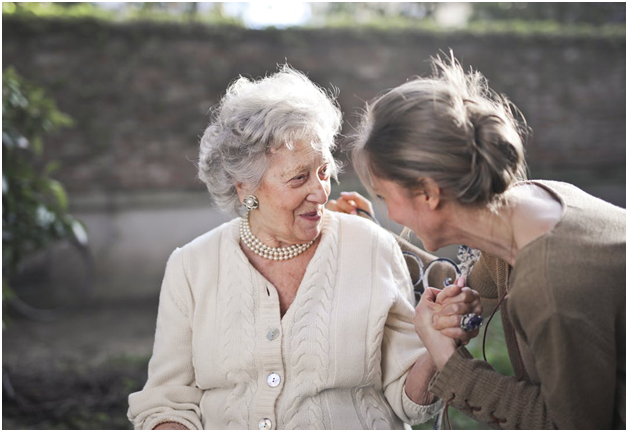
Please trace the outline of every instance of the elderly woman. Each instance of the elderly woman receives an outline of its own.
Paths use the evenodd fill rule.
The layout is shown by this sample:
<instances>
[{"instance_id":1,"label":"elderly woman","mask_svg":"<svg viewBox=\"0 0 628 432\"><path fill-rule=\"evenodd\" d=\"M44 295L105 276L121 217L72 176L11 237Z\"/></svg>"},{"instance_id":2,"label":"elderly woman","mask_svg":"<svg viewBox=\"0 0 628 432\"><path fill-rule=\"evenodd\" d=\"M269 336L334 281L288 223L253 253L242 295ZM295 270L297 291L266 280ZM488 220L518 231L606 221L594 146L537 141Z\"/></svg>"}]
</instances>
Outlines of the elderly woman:
<instances>
[{"instance_id":1,"label":"elderly woman","mask_svg":"<svg viewBox=\"0 0 628 432\"><path fill-rule=\"evenodd\" d=\"M426 390L436 368L414 329L411 283L399 248L391 235L368 221L324 210L330 190L330 179L339 170L331 154L342 117L332 97L297 72L285 66L277 74L255 81L240 77L228 89L200 143L199 174L220 208L242 214L175 251L168 261L161 292L154 349L144 390L129 396L129 417L137 429L397 429L426 421L443 405ZM477 308L472 298L461 307Z\"/></svg>"},{"instance_id":2,"label":"elderly woman","mask_svg":"<svg viewBox=\"0 0 628 432\"><path fill-rule=\"evenodd\" d=\"M459 322L462 327L468 326L462 317L444 316L451 288L438 293L427 290L417 307L416 328L439 369L429 390L454 407L485 424L504 429L625 429L626 253L626 211L591 196L570 184L548 181L524 181L525 166L521 125L515 121L508 101L490 91L483 76L476 72L466 74L453 57L451 61L434 60L435 75L410 81L377 98L366 111L353 156L363 181L386 202L389 218L412 229L430 251L452 244L465 244L481 250L482 255L469 278L469 285L480 292L483 301L500 305L505 335L515 377L501 375L484 361L474 359L468 351L438 331ZM345 194L336 204L346 209L369 206L359 195Z\"/></svg>"}]
</instances>

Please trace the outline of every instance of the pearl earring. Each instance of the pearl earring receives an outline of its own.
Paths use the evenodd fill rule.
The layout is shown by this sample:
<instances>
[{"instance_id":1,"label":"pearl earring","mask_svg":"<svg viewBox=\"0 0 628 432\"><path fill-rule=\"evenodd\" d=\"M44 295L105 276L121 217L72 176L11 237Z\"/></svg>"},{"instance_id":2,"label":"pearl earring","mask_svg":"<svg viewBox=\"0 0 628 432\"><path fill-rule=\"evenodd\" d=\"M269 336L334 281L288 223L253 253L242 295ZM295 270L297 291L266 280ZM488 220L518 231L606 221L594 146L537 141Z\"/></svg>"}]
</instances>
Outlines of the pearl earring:
<instances>
[{"instance_id":1,"label":"pearl earring","mask_svg":"<svg viewBox=\"0 0 628 432\"><path fill-rule=\"evenodd\" d=\"M259 202L257 198L253 195L248 195L244 197L243 201L243 205L250 211L258 208L259 206Z\"/></svg>"}]
</instances>

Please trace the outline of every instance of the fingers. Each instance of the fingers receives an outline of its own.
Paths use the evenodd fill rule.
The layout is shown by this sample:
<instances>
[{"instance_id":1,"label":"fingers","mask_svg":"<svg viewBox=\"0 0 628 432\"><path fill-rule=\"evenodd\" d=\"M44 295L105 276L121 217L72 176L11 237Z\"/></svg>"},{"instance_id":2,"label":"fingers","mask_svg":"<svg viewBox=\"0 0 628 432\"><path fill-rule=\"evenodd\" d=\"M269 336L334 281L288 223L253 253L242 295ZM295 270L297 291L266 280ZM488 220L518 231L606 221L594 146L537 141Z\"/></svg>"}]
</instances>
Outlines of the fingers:
<instances>
[{"instance_id":1,"label":"fingers","mask_svg":"<svg viewBox=\"0 0 628 432\"><path fill-rule=\"evenodd\" d=\"M430 303L434 302L441 291L441 290L435 288L429 287L428 287L421 296L420 302Z\"/></svg>"},{"instance_id":2,"label":"fingers","mask_svg":"<svg viewBox=\"0 0 628 432\"><path fill-rule=\"evenodd\" d=\"M444 335L451 338L460 340L462 344L467 344L468 342L479 334L479 328L469 332L463 330L460 326L462 315L457 315L443 316L436 313L432 317L434 329L439 331Z\"/></svg>"},{"instance_id":3,"label":"fingers","mask_svg":"<svg viewBox=\"0 0 628 432\"><path fill-rule=\"evenodd\" d=\"M356 206L361 209L367 211L371 214L373 214L373 207L371 202L366 198L360 194L356 192L341 192L341 198L349 201L350 200L354 201Z\"/></svg>"},{"instance_id":4,"label":"fingers","mask_svg":"<svg viewBox=\"0 0 628 432\"><path fill-rule=\"evenodd\" d=\"M459 339L467 341L474 337L460 328L460 323L464 315L469 314L481 315L483 311L483 307L479 298L475 292L466 287L458 296L451 298L447 298L441 309L437 310L432 307L434 313L432 318L434 328L451 337L455 337Z\"/></svg>"},{"instance_id":5,"label":"fingers","mask_svg":"<svg viewBox=\"0 0 628 432\"><path fill-rule=\"evenodd\" d=\"M441 312L443 316L452 315L461 315L473 313L481 315L483 311L483 307L480 300L475 300L467 302L453 302L441 305Z\"/></svg>"},{"instance_id":6,"label":"fingers","mask_svg":"<svg viewBox=\"0 0 628 432\"><path fill-rule=\"evenodd\" d=\"M354 201L350 200L349 201L342 199L338 199L340 200L337 200L339 208L340 206L344 212L350 214L357 215L356 204Z\"/></svg>"},{"instance_id":7,"label":"fingers","mask_svg":"<svg viewBox=\"0 0 628 432\"><path fill-rule=\"evenodd\" d=\"M460 276L453 285L449 285L443 289L439 297L436 301L439 303L447 303L446 299L458 296L462 292L465 287L466 283L466 276Z\"/></svg>"},{"instance_id":8,"label":"fingers","mask_svg":"<svg viewBox=\"0 0 628 432\"><path fill-rule=\"evenodd\" d=\"M470 314L482 315L483 307L479 299L468 302L454 302L443 305L442 304L440 310L435 307L430 308L435 311L434 319L434 323L438 331L448 327L458 327L461 319L463 315Z\"/></svg>"},{"instance_id":9,"label":"fingers","mask_svg":"<svg viewBox=\"0 0 628 432\"><path fill-rule=\"evenodd\" d=\"M471 302L479 298L479 294L475 291L468 287L461 288L456 285L452 285L447 287L442 291L447 293L441 297L441 301L444 305L446 304L458 302Z\"/></svg>"},{"instance_id":10,"label":"fingers","mask_svg":"<svg viewBox=\"0 0 628 432\"><path fill-rule=\"evenodd\" d=\"M475 313L479 315L482 311L481 302L477 301L474 301L469 303L459 302L445 305L441 305L439 314L443 316L447 316L456 315L461 316L466 314Z\"/></svg>"},{"instance_id":11,"label":"fingers","mask_svg":"<svg viewBox=\"0 0 628 432\"><path fill-rule=\"evenodd\" d=\"M358 193L356 192L341 192L341 196L336 200L329 200L327 206L328 209L334 211L356 215L358 214L357 208L368 212L372 217L374 214L371 202Z\"/></svg>"},{"instance_id":12,"label":"fingers","mask_svg":"<svg viewBox=\"0 0 628 432\"><path fill-rule=\"evenodd\" d=\"M433 311L432 320L432 325L434 329L440 331L443 335L454 339L458 339L461 343L466 345L470 340L479 334L479 329L469 332L464 331L460 326L461 321L464 315L473 313L481 316L483 309L479 295L477 292L466 286L466 278L462 276L457 279L455 283L446 287L436 295L433 303L428 306Z\"/></svg>"},{"instance_id":13,"label":"fingers","mask_svg":"<svg viewBox=\"0 0 628 432\"><path fill-rule=\"evenodd\" d=\"M422 332L428 329L432 330L433 314L431 306L436 298L438 290L434 290L427 288L422 295L418 304L415 309L415 314L413 320L417 333L421 337Z\"/></svg>"},{"instance_id":14,"label":"fingers","mask_svg":"<svg viewBox=\"0 0 628 432\"><path fill-rule=\"evenodd\" d=\"M462 304L452 305L451 309L445 308L435 312L433 318L434 327L438 330L444 330L445 328L454 327L459 328L462 317L468 314L473 314L481 316L481 305L472 304L464 305Z\"/></svg>"},{"instance_id":15,"label":"fingers","mask_svg":"<svg viewBox=\"0 0 628 432\"><path fill-rule=\"evenodd\" d=\"M457 340L464 345L468 344L470 340L479 334L479 328L470 332L466 332L459 326L463 315L467 313L471 313L475 311L480 312L481 306L480 302L462 303L456 303L445 306L436 303L436 299L442 294L442 291L437 289L428 287L423 294L417 306L415 316L413 320L416 332L429 349L429 344L439 340L438 338L443 336L452 340Z\"/></svg>"},{"instance_id":16,"label":"fingers","mask_svg":"<svg viewBox=\"0 0 628 432\"><path fill-rule=\"evenodd\" d=\"M433 317L433 325L435 329L440 331L451 328L460 328L460 324L461 316L457 315L449 315L445 316L435 313Z\"/></svg>"},{"instance_id":17,"label":"fingers","mask_svg":"<svg viewBox=\"0 0 628 432\"><path fill-rule=\"evenodd\" d=\"M460 288L460 292L456 295L451 297L447 297L443 299L441 299L441 303L445 306L456 303L469 303L480 302L480 298L478 293L470 288L464 287L465 288Z\"/></svg>"},{"instance_id":18,"label":"fingers","mask_svg":"<svg viewBox=\"0 0 628 432\"><path fill-rule=\"evenodd\" d=\"M458 284L454 284L445 287L440 293L436 300L436 302L441 304L445 304L449 298L453 298L457 296L462 293L462 288L457 285Z\"/></svg>"},{"instance_id":19,"label":"fingers","mask_svg":"<svg viewBox=\"0 0 628 432\"><path fill-rule=\"evenodd\" d=\"M350 214L357 214L356 205L355 201L350 201L345 199L341 197L337 200L329 200L327 206L328 209L339 212Z\"/></svg>"}]
</instances>

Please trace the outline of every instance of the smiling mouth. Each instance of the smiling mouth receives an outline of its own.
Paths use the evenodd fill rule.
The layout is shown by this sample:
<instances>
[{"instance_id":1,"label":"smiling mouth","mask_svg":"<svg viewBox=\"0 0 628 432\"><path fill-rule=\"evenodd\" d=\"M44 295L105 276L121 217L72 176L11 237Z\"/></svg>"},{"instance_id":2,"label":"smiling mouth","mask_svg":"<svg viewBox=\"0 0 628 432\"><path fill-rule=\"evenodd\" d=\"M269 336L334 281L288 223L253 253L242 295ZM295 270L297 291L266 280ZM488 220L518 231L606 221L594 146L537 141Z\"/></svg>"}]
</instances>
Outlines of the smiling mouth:
<instances>
[{"instance_id":1,"label":"smiling mouth","mask_svg":"<svg viewBox=\"0 0 628 432\"><path fill-rule=\"evenodd\" d=\"M304 213L300 215L302 217L308 220L317 220L321 218L323 212L313 211L312 212Z\"/></svg>"}]
</instances>

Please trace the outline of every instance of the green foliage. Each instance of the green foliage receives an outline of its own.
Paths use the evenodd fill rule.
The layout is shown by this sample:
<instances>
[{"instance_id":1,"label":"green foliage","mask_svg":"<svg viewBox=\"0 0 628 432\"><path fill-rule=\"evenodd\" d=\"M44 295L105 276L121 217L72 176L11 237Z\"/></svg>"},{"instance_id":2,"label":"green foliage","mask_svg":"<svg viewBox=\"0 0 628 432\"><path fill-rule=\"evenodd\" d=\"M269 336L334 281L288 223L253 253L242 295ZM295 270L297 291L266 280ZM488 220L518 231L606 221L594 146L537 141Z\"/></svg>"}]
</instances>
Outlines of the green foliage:
<instances>
[{"instance_id":1,"label":"green foliage","mask_svg":"<svg viewBox=\"0 0 628 432\"><path fill-rule=\"evenodd\" d=\"M473 4L473 13L471 19L475 21L508 21L512 20L527 21L549 21L564 24L570 24L581 23L595 25L599 25L615 23L625 23L626 6L625 2L584 2L580 3L562 2L481 2Z\"/></svg>"},{"instance_id":2,"label":"green foliage","mask_svg":"<svg viewBox=\"0 0 628 432\"><path fill-rule=\"evenodd\" d=\"M625 24L618 24L612 23L600 25L595 25L587 23L562 23L555 21L538 21L540 20L531 21L520 19L513 19L509 20L471 21L464 30L477 35L486 34L511 34L521 36L536 36L589 37L616 38L625 38L626 32L626 28Z\"/></svg>"},{"instance_id":3,"label":"green foliage","mask_svg":"<svg viewBox=\"0 0 628 432\"><path fill-rule=\"evenodd\" d=\"M3 15L14 15L38 17L56 17L61 16L71 18L81 18L88 17L106 19L110 19L114 17L113 12L96 6L92 3L78 2L67 3L43 2L2 2L2 9Z\"/></svg>"},{"instance_id":4,"label":"green foliage","mask_svg":"<svg viewBox=\"0 0 628 432\"><path fill-rule=\"evenodd\" d=\"M418 20L414 18L401 15L395 16L372 16L367 19L356 21L354 16L342 13L328 17L325 22L324 27L333 28L354 28L377 29L385 30L404 29L412 29L428 31L445 31L445 29L441 28L432 20Z\"/></svg>"},{"instance_id":5,"label":"green foliage","mask_svg":"<svg viewBox=\"0 0 628 432\"><path fill-rule=\"evenodd\" d=\"M406 16L384 17L378 17L357 23L350 15L338 15L330 18L325 22L325 27L332 28L338 28L387 30L412 30L424 32L449 35L454 34L466 34L474 36L509 34L519 36L576 37L625 38L626 32L626 24L614 24L594 25L583 23L567 24L551 21L537 21L515 20L473 21L461 28L444 28L432 19L418 20Z\"/></svg>"},{"instance_id":6,"label":"green foliage","mask_svg":"<svg viewBox=\"0 0 628 432\"><path fill-rule=\"evenodd\" d=\"M513 371L507 351L504 332L501 318L501 314L497 312L488 326L483 326L480 335L470 342L468 348L475 358L483 359L483 341L484 333L489 332L486 336L486 343L484 347L486 354L486 358L493 368L503 375L513 376Z\"/></svg>"},{"instance_id":7,"label":"green foliage","mask_svg":"<svg viewBox=\"0 0 628 432\"><path fill-rule=\"evenodd\" d=\"M242 25L241 19L228 16L224 13L220 2L215 4L211 9L203 12L199 11L197 2L135 2L123 3L117 8L102 8L98 3L80 2L61 3L57 2L2 2L2 9L3 15L27 18L93 19L105 21L143 21L176 22L182 23L191 22L225 25Z\"/></svg>"},{"instance_id":8,"label":"green foliage","mask_svg":"<svg viewBox=\"0 0 628 432\"><path fill-rule=\"evenodd\" d=\"M58 110L54 101L46 96L42 89L26 81L11 67L3 71L2 82L2 144L3 158L2 191L3 301L13 294L8 282L23 260L46 247L56 240L72 238L86 245L87 239L83 226L68 213L68 199L62 184L50 176L59 166L53 162L44 164L42 160L43 146L43 136L59 128L72 125L72 120Z\"/></svg>"},{"instance_id":9,"label":"green foliage","mask_svg":"<svg viewBox=\"0 0 628 432\"><path fill-rule=\"evenodd\" d=\"M453 33L476 36L499 34L513 34L519 36L618 38L625 39L625 3L521 3L511 2L469 3L468 23L454 28L441 25L437 19L438 12L448 4L435 2L414 2L406 3L384 2L364 3L330 2L326 3L311 3L313 17L301 26L308 28L346 28L369 31L401 31L408 30L449 35ZM114 8L105 8L97 3L81 2L62 3L54 2L2 2L3 16L25 19L78 19L117 22L143 21L186 24L197 23L218 26L244 26L242 18L228 15L221 2L210 3L199 9L199 2L125 2Z\"/></svg>"},{"instance_id":10,"label":"green foliage","mask_svg":"<svg viewBox=\"0 0 628 432\"><path fill-rule=\"evenodd\" d=\"M519 36L580 37L618 37L625 38L625 3L517 3L513 2L489 3L468 3L467 23L451 27L438 23L438 12L447 7L447 3L424 2L420 3L341 3L316 4L314 11L315 18L305 26L316 27L348 28L386 30L413 30L432 33L450 34L454 33L475 35L512 34Z\"/></svg>"}]
</instances>

